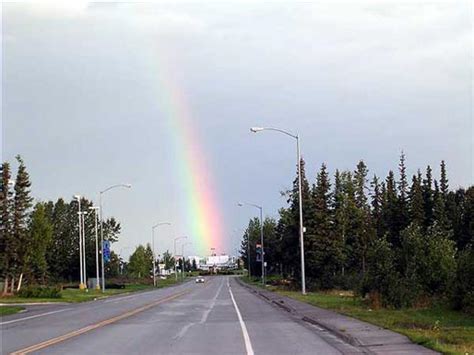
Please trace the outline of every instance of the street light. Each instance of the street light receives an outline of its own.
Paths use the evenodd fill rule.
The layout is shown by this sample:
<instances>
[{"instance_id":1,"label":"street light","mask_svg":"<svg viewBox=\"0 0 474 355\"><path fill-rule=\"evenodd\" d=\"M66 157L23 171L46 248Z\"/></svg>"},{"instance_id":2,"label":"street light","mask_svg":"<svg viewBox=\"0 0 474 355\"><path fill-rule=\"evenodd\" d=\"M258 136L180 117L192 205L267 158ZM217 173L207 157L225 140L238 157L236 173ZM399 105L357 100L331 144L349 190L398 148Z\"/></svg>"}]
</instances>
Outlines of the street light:
<instances>
[{"instance_id":1,"label":"street light","mask_svg":"<svg viewBox=\"0 0 474 355\"><path fill-rule=\"evenodd\" d=\"M99 273L99 269L98 242L98 222L97 224L98 218L98 214L97 212L100 208L97 206L92 206L88 208L95 211L94 212L94 222L95 234L96 254L96 284L95 286L96 290L100 290L100 286L99 281L100 277Z\"/></svg>"},{"instance_id":2,"label":"street light","mask_svg":"<svg viewBox=\"0 0 474 355\"><path fill-rule=\"evenodd\" d=\"M156 267L155 245L154 244L154 232L155 228L161 225L171 225L171 223L169 222L160 222L152 226L152 247L153 261L152 265L153 269L153 284L155 288L156 286L156 277L155 273Z\"/></svg>"},{"instance_id":3,"label":"street light","mask_svg":"<svg viewBox=\"0 0 474 355\"><path fill-rule=\"evenodd\" d=\"M177 273L176 256L176 242L181 239L187 239L187 237L185 236L181 236L183 237L178 237L174 239L174 248L175 264L175 278L177 282Z\"/></svg>"},{"instance_id":4,"label":"street light","mask_svg":"<svg viewBox=\"0 0 474 355\"><path fill-rule=\"evenodd\" d=\"M102 195L106 192L112 189L117 188L123 187L124 188L132 188L131 184L116 184L118 185L113 185L99 192L99 198L100 218L101 240L101 249L102 251L101 256L102 262L101 266L102 276L102 292L105 292L105 279L104 254L103 245L104 241L103 230L103 212L102 199Z\"/></svg>"},{"instance_id":5,"label":"street light","mask_svg":"<svg viewBox=\"0 0 474 355\"><path fill-rule=\"evenodd\" d=\"M301 158L300 143L300 139L298 134L293 134L281 129L269 127L253 127L249 129L251 132L256 133L266 130L279 132L295 139L297 147L297 156L298 178L299 219L300 248L301 260L301 272L302 294L306 294L305 275L304 247L304 231L303 222L302 199L302 189L301 166Z\"/></svg>"},{"instance_id":6,"label":"street light","mask_svg":"<svg viewBox=\"0 0 474 355\"><path fill-rule=\"evenodd\" d=\"M249 203L243 203L239 202L237 205L241 207L245 205L251 206L259 209L260 211L260 237L262 253L261 261L262 267L261 265L262 271L262 283L265 287L265 275L264 248L263 227L263 207L255 204ZM249 266L250 264L250 258L249 260Z\"/></svg>"},{"instance_id":7,"label":"street light","mask_svg":"<svg viewBox=\"0 0 474 355\"><path fill-rule=\"evenodd\" d=\"M81 290L85 288L83 280L83 269L82 240L82 232L81 203L81 197L80 195L76 195L73 197L77 200L78 204L78 213L77 211L78 217L79 238L79 247L80 267L80 283L79 287Z\"/></svg>"},{"instance_id":8,"label":"street light","mask_svg":"<svg viewBox=\"0 0 474 355\"><path fill-rule=\"evenodd\" d=\"M85 229L85 215L88 213L84 211L80 213L82 218L82 243L83 251L82 249L83 265L83 270L84 268L83 274L83 278L84 288L88 289L87 288L87 277L86 258L86 248Z\"/></svg>"}]
</instances>

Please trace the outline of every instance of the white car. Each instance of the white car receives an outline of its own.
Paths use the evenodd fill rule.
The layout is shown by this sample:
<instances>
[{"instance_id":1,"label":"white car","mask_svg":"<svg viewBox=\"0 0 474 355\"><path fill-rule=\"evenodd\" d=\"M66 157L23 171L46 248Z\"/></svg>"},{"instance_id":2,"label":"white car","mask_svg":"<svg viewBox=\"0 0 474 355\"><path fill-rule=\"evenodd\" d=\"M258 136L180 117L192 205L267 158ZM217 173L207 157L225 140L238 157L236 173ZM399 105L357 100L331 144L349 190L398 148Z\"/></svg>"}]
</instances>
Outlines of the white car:
<instances>
[{"instance_id":1,"label":"white car","mask_svg":"<svg viewBox=\"0 0 474 355\"><path fill-rule=\"evenodd\" d=\"M195 283L204 283L205 281L204 277L199 276L199 277L196 278Z\"/></svg>"}]
</instances>

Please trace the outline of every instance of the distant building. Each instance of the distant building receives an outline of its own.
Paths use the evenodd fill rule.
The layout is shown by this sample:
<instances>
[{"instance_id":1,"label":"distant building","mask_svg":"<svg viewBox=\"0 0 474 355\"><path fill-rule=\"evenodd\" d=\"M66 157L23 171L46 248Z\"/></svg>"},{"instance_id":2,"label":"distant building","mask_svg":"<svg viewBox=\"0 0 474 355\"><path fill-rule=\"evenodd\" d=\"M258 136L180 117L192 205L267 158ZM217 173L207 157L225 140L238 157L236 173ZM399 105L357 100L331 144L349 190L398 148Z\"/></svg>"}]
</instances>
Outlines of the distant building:
<instances>
[{"instance_id":1,"label":"distant building","mask_svg":"<svg viewBox=\"0 0 474 355\"><path fill-rule=\"evenodd\" d=\"M205 258L205 263L199 265L198 268L202 270L209 271L236 269L237 266L235 257L223 254L224 255L215 255L209 256Z\"/></svg>"}]
</instances>

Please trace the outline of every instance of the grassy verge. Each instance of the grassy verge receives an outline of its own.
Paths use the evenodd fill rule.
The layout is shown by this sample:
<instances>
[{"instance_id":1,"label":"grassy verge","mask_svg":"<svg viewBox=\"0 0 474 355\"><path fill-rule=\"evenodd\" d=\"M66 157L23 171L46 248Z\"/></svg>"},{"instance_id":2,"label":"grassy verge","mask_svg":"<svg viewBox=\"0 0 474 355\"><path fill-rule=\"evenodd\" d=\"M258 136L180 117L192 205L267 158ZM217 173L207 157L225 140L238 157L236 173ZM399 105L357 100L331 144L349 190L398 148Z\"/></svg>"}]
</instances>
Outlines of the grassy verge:
<instances>
[{"instance_id":1,"label":"grassy verge","mask_svg":"<svg viewBox=\"0 0 474 355\"><path fill-rule=\"evenodd\" d=\"M438 304L422 309L386 309L372 310L365 304L361 298L355 297L348 291L314 292L303 295L295 291L284 291L272 286L267 286L267 289L292 298L323 308L328 309L380 326L408 336L413 342L446 354L474 354L474 317L450 309L444 305ZM246 282L258 286L262 286L257 279L241 278Z\"/></svg>"},{"instance_id":2,"label":"grassy verge","mask_svg":"<svg viewBox=\"0 0 474 355\"><path fill-rule=\"evenodd\" d=\"M19 312L23 310L24 308L16 306L1 306L0 309L0 315L1 317L14 314Z\"/></svg>"},{"instance_id":3,"label":"grassy verge","mask_svg":"<svg viewBox=\"0 0 474 355\"><path fill-rule=\"evenodd\" d=\"M64 302L73 303L90 301L109 297L115 295L146 290L150 290L154 287L150 285L136 284L127 284L124 289L106 289L104 293L99 290L91 289L86 291L77 289L64 289L61 293L62 298L24 298L15 296L5 297L0 297L0 303L31 303L54 302ZM157 279L157 287L159 288L171 286L177 282L174 278L163 279Z\"/></svg>"}]
</instances>

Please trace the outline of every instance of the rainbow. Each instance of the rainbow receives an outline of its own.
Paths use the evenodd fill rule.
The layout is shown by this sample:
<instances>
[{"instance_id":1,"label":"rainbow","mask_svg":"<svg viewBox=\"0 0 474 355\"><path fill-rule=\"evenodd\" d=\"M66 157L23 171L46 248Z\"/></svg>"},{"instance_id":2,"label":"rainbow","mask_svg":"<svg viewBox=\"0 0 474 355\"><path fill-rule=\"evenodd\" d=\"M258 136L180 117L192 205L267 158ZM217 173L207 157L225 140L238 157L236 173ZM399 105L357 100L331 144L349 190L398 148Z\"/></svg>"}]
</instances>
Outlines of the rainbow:
<instances>
[{"instance_id":1,"label":"rainbow","mask_svg":"<svg viewBox=\"0 0 474 355\"><path fill-rule=\"evenodd\" d=\"M157 70L161 94L160 99L160 107L167 117L173 138L178 169L178 174L183 196L183 202L185 206L185 226L184 234L192 244L191 248L202 256L210 254L211 248L215 248L217 252L224 251L223 239L222 218L217 207L213 177L207 163L205 153L201 145L198 132L193 125L193 117L184 93L173 74L177 72L173 70L170 62L165 63L164 58L159 58L160 66Z\"/></svg>"}]
</instances>

